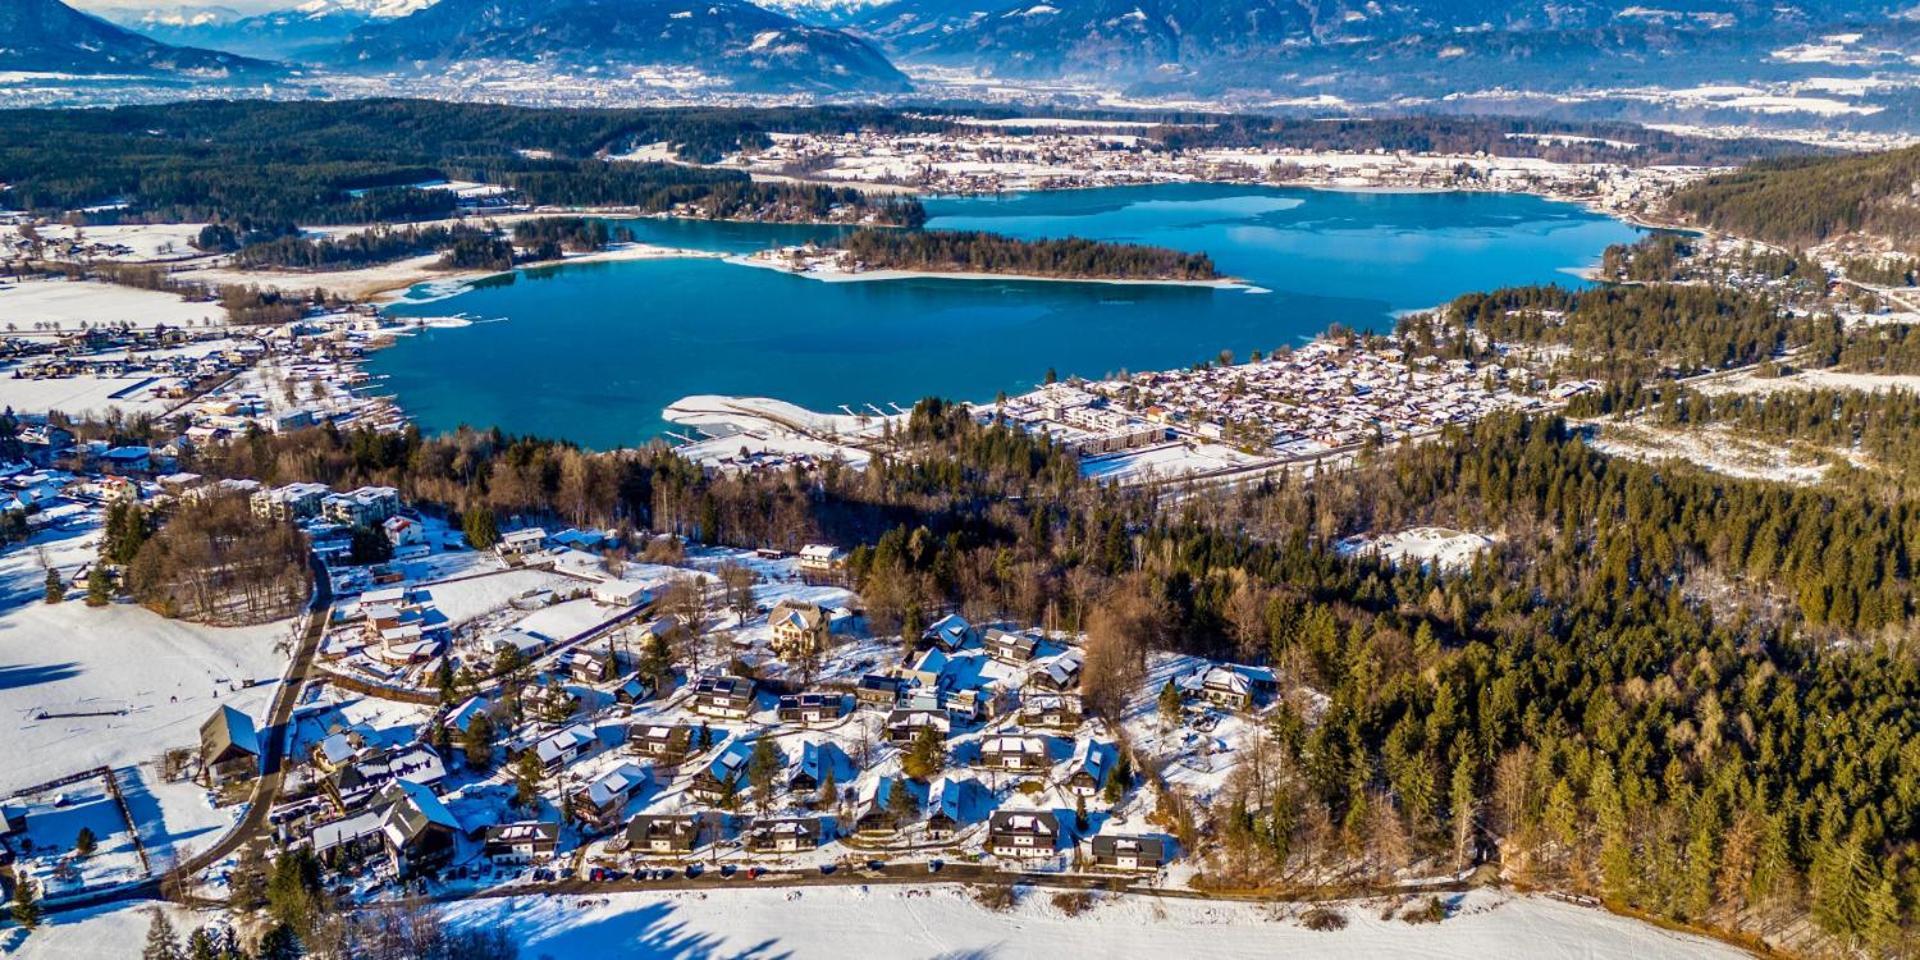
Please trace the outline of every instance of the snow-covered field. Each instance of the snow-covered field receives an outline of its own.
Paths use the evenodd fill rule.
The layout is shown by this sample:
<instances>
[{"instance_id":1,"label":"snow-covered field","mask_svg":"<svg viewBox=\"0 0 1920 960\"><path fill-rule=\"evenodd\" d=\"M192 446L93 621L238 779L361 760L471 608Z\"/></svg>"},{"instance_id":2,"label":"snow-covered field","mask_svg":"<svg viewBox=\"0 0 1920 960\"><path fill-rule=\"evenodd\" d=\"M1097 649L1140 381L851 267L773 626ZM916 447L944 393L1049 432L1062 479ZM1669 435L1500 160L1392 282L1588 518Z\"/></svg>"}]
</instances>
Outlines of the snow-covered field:
<instances>
[{"instance_id":1,"label":"snow-covered field","mask_svg":"<svg viewBox=\"0 0 1920 960\"><path fill-rule=\"evenodd\" d=\"M1290 918L1290 907L1127 896L1107 899L1074 918L1051 907L1049 891L1028 891L1014 910L994 913L976 904L963 887L911 887L770 889L577 897L531 897L470 901L447 908L447 917L455 926L502 926L519 941L522 956L697 960L722 957L839 958L1178 958L1311 957L1315 958L1471 960L1726 960L1747 955L1724 944L1557 901L1480 890L1461 897L1454 917L1425 926L1379 919L1383 902L1340 905L1349 923L1344 930L1314 933ZM19 944L18 960L50 960L138 955L152 905L132 904L58 917ZM174 925L185 931L212 917L168 907Z\"/></svg>"},{"instance_id":2,"label":"snow-covered field","mask_svg":"<svg viewBox=\"0 0 1920 960\"><path fill-rule=\"evenodd\" d=\"M1427 926L1379 920L1380 908L1355 904L1344 909L1350 924L1343 932L1313 933L1269 906L1117 896L1074 918L1053 908L1047 891L1030 891L1013 910L999 914L979 906L962 887L942 886L737 891L724 893L628 894L595 898L522 898L464 903L449 911L453 923L501 926L513 933L526 955L655 957L757 956L802 958L859 956L916 957L1148 957L1213 958L1301 955L1345 958L1412 957L1493 960L1500 958L1654 959L1740 956L1736 950L1697 938L1680 936L1604 913L1549 901L1478 892L1466 897L1459 917Z\"/></svg>"},{"instance_id":3,"label":"snow-covered field","mask_svg":"<svg viewBox=\"0 0 1920 960\"><path fill-rule=\"evenodd\" d=\"M1211 443L1191 444L1182 442L1160 445L1111 455L1085 458L1082 462L1082 472L1088 477L1129 483L1176 478L1186 475L1249 466L1258 463L1260 459L1223 445Z\"/></svg>"},{"instance_id":4,"label":"snow-covered field","mask_svg":"<svg viewBox=\"0 0 1920 960\"><path fill-rule=\"evenodd\" d=\"M89 609L76 593L62 604L41 603L44 574L37 548L45 548L47 559L68 578L96 552L97 526L41 534L33 543L0 553L0 721L7 728L6 762L0 764L0 791L7 791L100 765L125 766L151 761L166 748L197 744L199 726L216 707L228 703L258 717L264 710L286 661L275 645L289 635L290 622L235 629L210 627L164 618L129 603ZM98 712L101 716L41 716Z\"/></svg>"},{"instance_id":5,"label":"snow-covered field","mask_svg":"<svg viewBox=\"0 0 1920 960\"><path fill-rule=\"evenodd\" d=\"M129 416L144 414L158 416L181 402L156 395L158 391L179 383L177 378L139 375L126 377L79 376L43 379L19 379L0 375L0 405L22 413L42 413L57 411L76 418L103 418L113 409Z\"/></svg>"},{"instance_id":6,"label":"snow-covered field","mask_svg":"<svg viewBox=\"0 0 1920 960\"><path fill-rule=\"evenodd\" d=\"M84 323L90 326L127 324L135 327L224 325L229 318L224 308L213 302L189 302L174 294L90 281L32 280L0 285L0 319L21 331L33 331L35 324L58 324L66 330L79 330Z\"/></svg>"}]
</instances>

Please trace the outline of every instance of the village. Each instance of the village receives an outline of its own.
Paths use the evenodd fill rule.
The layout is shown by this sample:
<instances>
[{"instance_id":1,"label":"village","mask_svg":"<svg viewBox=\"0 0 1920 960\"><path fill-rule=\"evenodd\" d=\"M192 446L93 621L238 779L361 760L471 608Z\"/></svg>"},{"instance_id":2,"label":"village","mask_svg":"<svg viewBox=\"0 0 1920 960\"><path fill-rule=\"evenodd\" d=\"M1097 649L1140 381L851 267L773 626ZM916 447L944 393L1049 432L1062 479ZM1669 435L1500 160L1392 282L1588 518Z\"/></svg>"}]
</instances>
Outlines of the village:
<instances>
[{"instance_id":1,"label":"village","mask_svg":"<svg viewBox=\"0 0 1920 960\"><path fill-rule=\"evenodd\" d=\"M971 195L1180 182L1260 183L1352 189L1520 191L1584 203L1624 218L1644 215L1677 186L1711 172L1708 168L1558 162L1526 157L1463 155L1386 150L1347 153L1291 149L1225 148L1158 150L1145 135L1151 123L1121 121L1022 119L987 121L964 117L939 117L957 126L939 134L897 134L868 131L840 135L772 134L770 147L725 157L718 165L766 176L915 189L931 194Z\"/></svg>"},{"instance_id":2,"label":"village","mask_svg":"<svg viewBox=\"0 0 1920 960\"><path fill-rule=\"evenodd\" d=\"M102 765L15 789L0 805L5 855L52 907L163 880L218 897L255 856L312 855L355 894L373 899L393 890L472 891L497 885L832 872L896 867L1123 877L1156 884L1179 878L1178 802L1214 790L1278 693L1270 670L1161 655L1114 725L1089 717L1080 700L1080 637L945 615L906 636L875 635L848 583L845 550L819 543L789 554L691 546L676 538L529 527L505 532L490 550L469 549L460 533L407 505L393 489L217 483L162 473L165 463L118 458L98 477L38 469L6 481L54 528L88 529L114 497L146 502L242 494L260 519L302 527L325 574L310 612L275 629L305 637L282 681L253 681L274 703L216 693L205 716L166 727L193 740L130 746L165 754L153 772ZM139 796L167 792L164 819L193 798L232 831L217 843L160 850ZM376 530L390 542L384 559L367 563L339 546L345 529ZM89 580L62 552L51 565L79 594ZM70 598L29 611L80 609ZM108 713L97 703L64 723ZM141 716L138 703L121 705L115 716Z\"/></svg>"}]
</instances>

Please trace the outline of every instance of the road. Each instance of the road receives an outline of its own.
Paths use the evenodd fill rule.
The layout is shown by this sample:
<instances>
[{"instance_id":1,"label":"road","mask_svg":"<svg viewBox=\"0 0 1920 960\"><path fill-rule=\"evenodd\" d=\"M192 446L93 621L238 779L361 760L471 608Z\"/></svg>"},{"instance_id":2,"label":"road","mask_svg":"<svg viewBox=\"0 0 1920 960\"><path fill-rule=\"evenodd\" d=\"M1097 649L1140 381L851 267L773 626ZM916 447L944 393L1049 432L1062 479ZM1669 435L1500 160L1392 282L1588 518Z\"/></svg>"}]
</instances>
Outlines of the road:
<instances>
[{"instance_id":1,"label":"road","mask_svg":"<svg viewBox=\"0 0 1920 960\"><path fill-rule=\"evenodd\" d=\"M311 675L314 656L325 630L332 599L330 579L323 563L313 554L308 555L314 578L314 591L308 605L308 627L293 654L279 690L275 694L263 732L264 752L261 765L265 773L255 781L246 813L233 829L207 850L190 856L174 871L181 876L191 876L213 866L268 833L268 818L292 766L285 755L288 726L300 695ZM164 894L164 877L152 877L144 881L69 898L45 907L49 914L123 901L156 898Z\"/></svg>"}]
</instances>

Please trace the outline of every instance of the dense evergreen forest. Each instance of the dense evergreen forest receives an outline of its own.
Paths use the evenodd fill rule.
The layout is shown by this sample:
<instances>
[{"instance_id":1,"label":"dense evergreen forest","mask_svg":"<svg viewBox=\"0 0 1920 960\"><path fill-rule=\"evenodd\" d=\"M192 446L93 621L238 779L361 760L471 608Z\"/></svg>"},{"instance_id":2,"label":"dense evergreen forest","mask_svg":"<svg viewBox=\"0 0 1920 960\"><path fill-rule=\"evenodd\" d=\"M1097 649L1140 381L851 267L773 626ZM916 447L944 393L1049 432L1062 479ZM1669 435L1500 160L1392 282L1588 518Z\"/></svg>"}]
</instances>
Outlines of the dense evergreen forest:
<instances>
[{"instance_id":1,"label":"dense evergreen forest","mask_svg":"<svg viewBox=\"0 0 1920 960\"><path fill-rule=\"evenodd\" d=\"M854 191L796 185L754 185L744 173L657 163L606 162L605 158L637 145L666 142L684 159L710 161L731 150L765 144L768 129L838 133L865 128L938 129L941 125L889 111L850 108L565 110L385 99L330 102L205 101L93 111L0 110L0 206L51 214L114 201L128 206L91 217L175 221L213 220L251 230L281 230L288 224L400 222L445 217L453 212L456 198L449 192L407 186L444 178L479 179L512 187L530 202L562 205L615 204L660 211L681 203L710 203L720 217L760 208L815 210L867 201ZM879 221L915 225L917 203L878 201Z\"/></svg>"},{"instance_id":2,"label":"dense evergreen forest","mask_svg":"<svg viewBox=\"0 0 1920 960\"><path fill-rule=\"evenodd\" d=\"M1688 374L1759 362L1785 346L1804 343L1811 337L1810 321L1793 317L1765 296L1699 285L1655 284L1628 286L1602 286L1576 292L1557 286L1521 287L1462 296L1437 312L1404 317L1398 328L1415 353L1484 360L1496 355L1488 340L1568 348L1553 366L1562 374L1606 380L1640 380L1663 374Z\"/></svg>"},{"instance_id":3,"label":"dense evergreen forest","mask_svg":"<svg viewBox=\"0 0 1920 960\"><path fill-rule=\"evenodd\" d=\"M1211 280L1219 277L1209 256L1137 244L1112 243L1075 238L1030 240L977 231L910 231L866 229L853 232L839 242L865 269L1000 273L1048 277L1161 280Z\"/></svg>"},{"instance_id":4,"label":"dense evergreen forest","mask_svg":"<svg viewBox=\"0 0 1920 960\"><path fill-rule=\"evenodd\" d=\"M1788 246L1813 245L1847 234L1864 233L1887 238L1907 250L1920 240L1920 210L1911 203L1911 187L1920 177L1920 147L1885 152L1814 159L1798 158L1762 162L1679 189L1670 200L1672 210L1693 222L1722 231Z\"/></svg>"}]
</instances>

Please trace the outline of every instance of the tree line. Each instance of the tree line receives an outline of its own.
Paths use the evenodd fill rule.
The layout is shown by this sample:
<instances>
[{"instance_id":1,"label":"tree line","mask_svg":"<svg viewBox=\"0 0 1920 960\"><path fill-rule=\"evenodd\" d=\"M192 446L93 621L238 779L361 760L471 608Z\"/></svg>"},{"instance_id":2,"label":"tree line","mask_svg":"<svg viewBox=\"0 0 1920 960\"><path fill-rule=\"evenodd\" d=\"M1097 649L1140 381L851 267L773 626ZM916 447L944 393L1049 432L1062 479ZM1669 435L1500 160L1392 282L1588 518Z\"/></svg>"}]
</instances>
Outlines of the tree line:
<instances>
[{"instance_id":1,"label":"tree line","mask_svg":"<svg viewBox=\"0 0 1920 960\"><path fill-rule=\"evenodd\" d=\"M1157 280L1210 280L1219 277L1209 256L1144 245L1106 242L1071 237L1062 239L1025 239L978 231L911 231L866 229L854 231L838 241L864 269L874 269L1021 274L1046 277Z\"/></svg>"},{"instance_id":2,"label":"tree line","mask_svg":"<svg viewBox=\"0 0 1920 960\"><path fill-rule=\"evenodd\" d=\"M1910 186L1920 177L1920 147L1868 154L1767 160L1682 187L1669 199L1671 209L1695 222L1718 230L1786 246L1816 245L1847 233L1869 233L1905 246L1920 240L1920 212L1909 203Z\"/></svg>"},{"instance_id":3,"label":"tree line","mask_svg":"<svg viewBox=\"0 0 1920 960\"><path fill-rule=\"evenodd\" d=\"M721 196L730 204L859 204L863 198L803 185L753 184L744 172L604 159L637 144L668 142L685 158L704 162L767 143L766 131L845 132L866 128L937 129L942 125L889 111L857 108L578 110L381 99L328 102L200 102L91 111L0 110L0 204L52 216L116 200L127 206L86 215L93 221L218 222L273 234L292 224L403 222L446 218L457 210L453 192L413 186L445 178L464 177L510 186L530 202L561 205L616 204L649 207ZM877 205L906 217L916 204L891 200Z\"/></svg>"}]
</instances>

